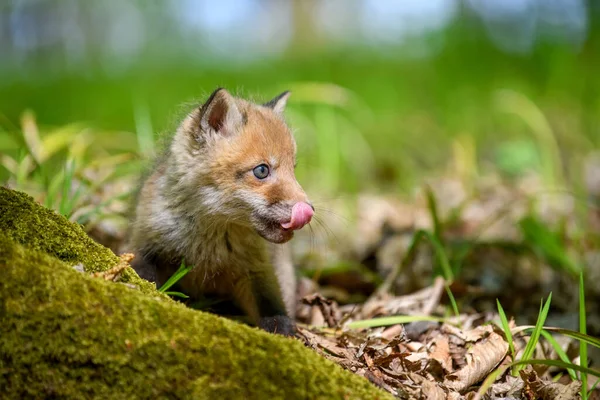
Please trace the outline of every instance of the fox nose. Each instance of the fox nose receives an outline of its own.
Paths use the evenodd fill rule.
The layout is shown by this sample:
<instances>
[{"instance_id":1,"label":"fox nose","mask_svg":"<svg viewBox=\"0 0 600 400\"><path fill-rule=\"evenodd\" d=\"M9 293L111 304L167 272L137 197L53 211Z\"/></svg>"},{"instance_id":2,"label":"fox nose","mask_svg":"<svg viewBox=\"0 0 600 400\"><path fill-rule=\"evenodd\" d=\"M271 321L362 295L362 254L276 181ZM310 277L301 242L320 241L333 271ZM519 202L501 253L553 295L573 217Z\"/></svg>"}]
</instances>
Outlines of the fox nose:
<instances>
[{"instance_id":1,"label":"fox nose","mask_svg":"<svg viewBox=\"0 0 600 400\"><path fill-rule=\"evenodd\" d=\"M287 229L296 230L300 229L311 221L312 217L314 214L314 210L313 206L305 202L298 202L292 207L291 218L289 222L281 223L282 228Z\"/></svg>"}]
</instances>

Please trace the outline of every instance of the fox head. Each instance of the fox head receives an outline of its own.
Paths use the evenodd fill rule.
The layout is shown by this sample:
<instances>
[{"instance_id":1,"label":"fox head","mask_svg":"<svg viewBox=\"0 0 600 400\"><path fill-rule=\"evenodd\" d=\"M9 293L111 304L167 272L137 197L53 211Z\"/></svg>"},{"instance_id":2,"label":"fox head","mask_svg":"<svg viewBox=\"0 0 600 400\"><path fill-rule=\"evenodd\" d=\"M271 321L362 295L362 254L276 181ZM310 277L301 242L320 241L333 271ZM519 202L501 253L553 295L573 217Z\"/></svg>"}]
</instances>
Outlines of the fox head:
<instances>
[{"instance_id":1,"label":"fox head","mask_svg":"<svg viewBox=\"0 0 600 400\"><path fill-rule=\"evenodd\" d=\"M296 145L292 134L282 116L290 92L285 92L262 106L234 97L224 89L217 89L204 104L187 116L180 126L171 147L177 178L183 195L193 198L196 209L189 210L191 218L201 215L224 219L223 222L250 227L266 240L276 243L283 243L291 239L294 231L309 223L314 211L304 191L296 179L294 171L296 155Z\"/></svg>"}]
</instances>

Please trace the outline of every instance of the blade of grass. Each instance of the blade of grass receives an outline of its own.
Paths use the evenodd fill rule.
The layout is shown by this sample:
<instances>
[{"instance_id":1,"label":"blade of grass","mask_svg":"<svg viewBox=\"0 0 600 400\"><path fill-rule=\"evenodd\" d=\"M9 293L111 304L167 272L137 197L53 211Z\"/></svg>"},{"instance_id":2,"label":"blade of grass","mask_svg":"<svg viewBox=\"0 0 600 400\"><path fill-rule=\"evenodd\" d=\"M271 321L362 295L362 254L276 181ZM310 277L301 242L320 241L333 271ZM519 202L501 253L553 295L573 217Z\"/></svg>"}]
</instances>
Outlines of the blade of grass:
<instances>
[{"instance_id":1,"label":"blade of grass","mask_svg":"<svg viewBox=\"0 0 600 400\"><path fill-rule=\"evenodd\" d=\"M449 284L453 283L454 277L453 272L443 246L439 240L433 235L427 231L420 231L416 232L419 233L428 239L434 248L437 257L444 277Z\"/></svg>"},{"instance_id":2,"label":"blade of grass","mask_svg":"<svg viewBox=\"0 0 600 400\"><path fill-rule=\"evenodd\" d=\"M591 393L597 388L599 383L600 383L600 379L598 379L592 386L588 392L588 396L591 396Z\"/></svg>"},{"instance_id":3,"label":"blade of grass","mask_svg":"<svg viewBox=\"0 0 600 400\"><path fill-rule=\"evenodd\" d=\"M431 187L427 185L425 188L425 192L427 200L427 205L430 212L433 224L433 234L437 239L441 243L443 243L443 236L442 225L440 221L439 216L437 209L437 205L436 200Z\"/></svg>"},{"instance_id":4,"label":"blade of grass","mask_svg":"<svg viewBox=\"0 0 600 400\"><path fill-rule=\"evenodd\" d=\"M73 220L79 224L84 225L88 223L93 217L99 215L102 209L103 208L109 205L114 201L122 199L132 195L132 191L128 191L114 196L107 199L102 202L91 208L83 209L85 208L80 208L75 212L71 215L70 219Z\"/></svg>"},{"instance_id":5,"label":"blade of grass","mask_svg":"<svg viewBox=\"0 0 600 400\"><path fill-rule=\"evenodd\" d=\"M441 243L430 232L423 230L418 230L415 233L407 252L399 266L390 273L382 285L380 285L374 295L376 296L389 291L393 283L399 275L401 270L403 270L414 259L419 243L425 238L429 240L433 247L437 257L443 275L446 281L445 288L451 303L454 314L458 317L459 313L458 306L449 286L453 282L454 277L449 260Z\"/></svg>"},{"instance_id":6,"label":"blade of grass","mask_svg":"<svg viewBox=\"0 0 600 400\"><path fill-rule=\"evenodd\" d=\"M545 330L558 333L578 340L584 341L588 344L600 348L600 338L595 337L585 334L581 334L580 332L562 328L548 327L544 327ZM528 325L524 325L515 328L511 330L513 335L520 332L530 329L534 329L534 326Z\"/></svg>"},{"instance_id":7,"label":"blade of grass","mask_svg":"<svg viewBox=\"0 0 600 400\"><path fill-rule=\"evenodd\" d=\"M0 165L2 165L11 175L15 175L18 173L19 163L14 159L8 155L6 154L0 154Z\"/></svg>"},{"instance_id":8,"label":"blade of grass","mask_svg":"<svg viewBox=\"0 0 600 400\"><path fill-rule=\"evenodd\" d=\"M37 165L40 163L42 152L42 143L40 137L38 127L35 118L34 114L30 111L25 111L22 115L21 120L22 136L27 147L29 153Z\"/></svg>"},{"instance_id":9,"label":"blade of grass","mask_svg":"<svg viewBox=\"0 0 600 400\"><path fill-rule=\"evenodd\" d=\"M68 209L67 211L68 206L69 198L72 182L73 174L73 161L71 160L66 162L64 168L63 167L64 172L64 176L62 188L62 194L61 199L59 205L59 213L64 216L68 216Z\"/></svg>"},{"instance_id":10,"label":"blade of grass","mask_svg":"<svg viewBox=\"0 0 600 400\"><path fill-rule=\"evenodd\" d=\"M421 321L432 321L441 323L447 321L443 318L435 317L423 315L404 315L402 316L398 316L386 317L362 320L352 322L346 325L349 329L359 329L393 325L402 324Z\"/></svg>"},{"instance_id":11,"label":"blade of grass","mask_svg":"<svg viewBox=\"0 0 600 400\"><path fill-rule=\"evenodd\" d=\"M85 188L82 184L81 185L80 183L75 192L72 196L69 197L67 204L66 212L65 216L69 217L74 213L76 205L77 205L80 199L84 194L86 189Z\"/></svg>"},{"instance_id":12,"label":"blade of grass","mask_svg":"<svg viewBox=\"0 0 600 400\"><path fill-rule=\"evenodd\" d=\"M408 249L401 262L386 278L384 282L378 288L374 294L374 296L379 296L389 292L393 284L402 271L414 260L418 246L423 238L421 231L417 231L413 237Z\"/></svg>"},{"instance_id":13,"label":"blade of grass","mask_svg":"<svg viewBox=\"0 0 600 400\"><path fill-rule=\"evenodd\" d=\"M563 167L560 149L559 145L550 124L548 120L540 108L529 98L523 94L515 91L505 89L498 91L496 98L496 105L500 110L520 116L525 123L531 128L531 132L538 143L542 159L542 174L547 184L552 187L564 187Z\"/></svg>"},{"instance_id":14,"label":"blade of grass","mask_svg":"<svg viewBox=\"0 0 600 400\"><path fill-rule=\"evenodd\" d=\"M552 293L550 293L547 300L545 304L540 304L540 310L536 324L528 342L525 348L522 356L520 361L526 361L531 359L533 355L541 334L541 331L548 314L552 296ZM518 366L517 371L521 370L523 366Z\"/></svg>"},{"instance_id":15,"label":"blade of grass","mask_svg":"<svg viewBox=\"0 0 600 400\"><path fill-rule=\"evenodd\" d=\"M22 150L21 153L21 157L20 157L16 176L15 178L17 187L22 188L27 178L31 171L34 164L33 160L29 154Z\"/></svg>"},{"instance_id":16,"label":"blade of grass","mask_svg":"<svg viewBox=\"0 0 600 400\"><path fill-rule=\"evenodd\" d=\"M184 299L188 299L189 297L189 296L185 294L180 292L170 291L165 291L163 293L173 297L183 298Z\"/></svg>"},{"instance_id":17,"label":"blade of grass","mask_svg":"<svg viewBox=\"0 0 600 400\"><path fill-rule=\"evenodd\" d=\"M560 345L548 331L542 329L541 333L544 337L552 346L561 360L566 363L572 364L571 360L568 357ZM577 380L577 377L573 369L567 369L568 373L572 380Z\"/></svg>"},{"instance_id":18,"label":"blade of grass","mask_svg":"<svg viewBox=\"0 0 600 400\"><path fill-rule=\"evenodd\" d=\"M337 115L334 109L328 106L320 106L316 108L314 118L316 126L320 133L317 137L319 142L319 165L322 172L321 177L321 183L323 188L329 188L332 192L336 191L341 181L341 177L342 163L340 147L339 132L337 120Z\"/></svg>"},{"instance_id":19,"label":"blade of grass","mask_svg":"<svg viewBox=\"0 0 600 400\"><path fill-rule=\"evenodd\" d=\"M512 335L506 315L498 299L497 300L497 306L503 330L505 334L508 343L511 356L511 359L514 361L516 357L516 354Z\"/></svg>"},{"instance_id":20,"label":"blade of grass","mask_svg":"<svg viewBox=\"0 0 600 400\"><path fill-rule=\"evenodd\" d=\"M76 136L83 128L75 124L71 124L57 129L45 135L41 140L40 164L42 164L54 155L70 146Z\"/></svg>"},{"instance_id":21,"label":"blade of grass","mask_svg":"<svg viewBox=\"0 0 600 400\"><path fill-rule=\"evenodd\" d=\"M184 276L194 267L192 266L186 266L184 261L182 260L180 266L176 272L158 289L159 291L164 293Z\"/></svg>"},{"instance_id":22,"label":"blade of grass","mask_svg":"<svg viewBox=\"0 0 600 400\"><path fill-rule=\"evenodd\" d=\"M138 150L139 154L150 159L155 153L155 145L153 133L152 121L149 108L142 99L141 96L136 96L133 100L134 115Z\"/></svg>"},{"instance_id":23,"label":"blade of grass","mask_svg":"<svg viewBox=\"0 0 600 400\"><path fill-rule=\"evenodd\" d=\"M60 188L60 183L62 179L62 172L57 174L56 174L51 178L48 176L46 176L46 195L44 201L44 203L47 208L54 209L54 205L58 192Z\"/></svg>"},{"instance_id":24,"label":"blade of grass","mask_svg":"<svg viewBox=\"0 0 600 400\"><path fill-rule=\"evenodd\" d=\"M579 275L579 332L583 335L587 335L587 325L585 301L584 282L583 271L581 271ZM588 358L587 345L586 341L580 340L580 365L586 369L588 366ZM581 394L582 400L587 400L588 396L587 385L588 380L587 378L587 374L581 373L582 389Z\"/></svg>"},{"instance_id":25,"label":"blade of grass","mask_svg":"<svg viewBox=\"0 0 600 400\"><path fill-rule=\"evenodd\" d=\"M577 264L570 256L567 252L558 234L552 231L549 227L534 216L527 216L519 221L519 226L525 240L541 257L547 260L548 264L554 268L568 272L574 277L580 273L581 269Z\"/></svg>"},{"instance_id":26,"label":"blade of grass","mask_svg":"<svg viewBox=\"0 0 600 400\"><path fill-rule=\"evenodd\" d=\"M460 317L460 314L456 300L450 288L449 284L445 281L445 289L449 299L453 312L456 317Z\"/></svg>"}]
</instances>

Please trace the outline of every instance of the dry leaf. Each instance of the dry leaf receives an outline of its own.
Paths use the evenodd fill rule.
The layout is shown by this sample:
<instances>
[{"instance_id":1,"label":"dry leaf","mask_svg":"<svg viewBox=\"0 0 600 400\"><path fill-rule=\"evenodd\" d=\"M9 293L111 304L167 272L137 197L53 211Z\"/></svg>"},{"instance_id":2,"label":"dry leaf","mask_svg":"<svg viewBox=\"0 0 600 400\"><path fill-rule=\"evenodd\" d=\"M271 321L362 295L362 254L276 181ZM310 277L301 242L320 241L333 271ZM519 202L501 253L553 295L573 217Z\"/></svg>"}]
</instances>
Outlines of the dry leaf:
<instances>
[{"instance_id":1,"label":"dry leaf","mask_svg":"<svg viewBox=\"0 0 600 400\"><path fill-rule=\"evenodd\" d=\"M446 336L438 335L434 340L431 347L431 351L429 355L431 359L438 361L441 366L446 373L452 371L452 359L449 352L449 342Z\"/></svg>"},{"instance_id":2,"label":"dry leaf","mask_svg":"<svg viewBox=\"0 0 600 400\"><path fill-rule=\"evenodd\" d=\"M581 381L573 381L566 385L561 383L545 381L541 380L535 371L531 369L519 371L525 385L524 391L530 396L544 400L574 400L579 398L579 394L581 387Z\"/></svg>"},{"instance_id":3,"label":"dry leaf","mask_svg":"<svg viewBox=\"0 0 600 400\"><path fill-rule=\"evenodd\" d=\"M493 332L486 338L482 339L474 344L466 353L466 366L455 372L447 376L444 384L448 387L462 393L471 386L481 381L500 363L505 356L508 350L508 344L503 337Z\"/></svg>"}]
</instances>

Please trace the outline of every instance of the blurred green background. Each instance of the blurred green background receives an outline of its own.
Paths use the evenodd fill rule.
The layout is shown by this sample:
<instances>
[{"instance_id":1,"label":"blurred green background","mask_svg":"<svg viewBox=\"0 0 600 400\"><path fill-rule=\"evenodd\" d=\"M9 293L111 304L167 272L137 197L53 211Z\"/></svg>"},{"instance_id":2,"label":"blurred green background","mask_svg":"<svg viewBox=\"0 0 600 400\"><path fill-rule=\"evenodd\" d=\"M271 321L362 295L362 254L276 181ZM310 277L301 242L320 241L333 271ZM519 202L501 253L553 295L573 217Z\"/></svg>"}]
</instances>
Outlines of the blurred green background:
<instances>
[{"instance_id":1,"label":"blurred green background","mask_svg":"<svg viewBox=\"0 0 600 400\"><path fill-rule=\"evenodd\" d=\"M143 172L188 111L202 103L215 88L223 86L239 96L265 102L287 89L292 91L286 114L298 143L297 177L318 209L314 223L294 240L297 265L321 287L333 286L340 302L354 302L374 291L385 275L396 293L411 293L430 284L432 276L442 273L449 283L456 277L482 290L483 299L465 295L465 304L479 310L496 309L495 298L531 323L539 310L539 298L554 290L556 307L572 319L577 275L583 270L591 283L600 278L600 197L600 2L592 0L191 0L150 1L134 0L4 0L0 6L0 184L32 194L38 201L83 225L91 237L119 253L126 239L130 204ZM588 296L596 308L599 291L588 284ZM428 248L418 244L423 237L434 244ZM573 277L565 287L562 276Z\"/></svg>"},{"instance_id":2,"label":"blurred green background","mask_svg":"<svg viewBox=\"0 0 600 400\"><path fill-rule=\"evenodd\" d=\"M299 141L299 180L326 195L366 190L407 191L425 175L450 174L469 180L491 169L510 179L532 170L541 173L552 185L577 185L582 179L581 158L600 145L600 110L598 69L600 58L600 6L593 0L320 0L188 0L174 1L109 0L93 2L70 0L4 0L0 6L0 147L3 157L0 181L40 175L47 184L63 164L53 167L50 159L62 160L76 137L86 136L78 165L99 157L132 153L143 158L157 151L153 139L172 133L182 115L220 85L239 95L266 101L283 90L292 89L288 116ZM21 165L33 138L27 138L26 120L35 126L41 139L67 126L73 129L47 158L47 172ZM132 158L119 159L129 170Z\"/></svg>"}]
</instances>

